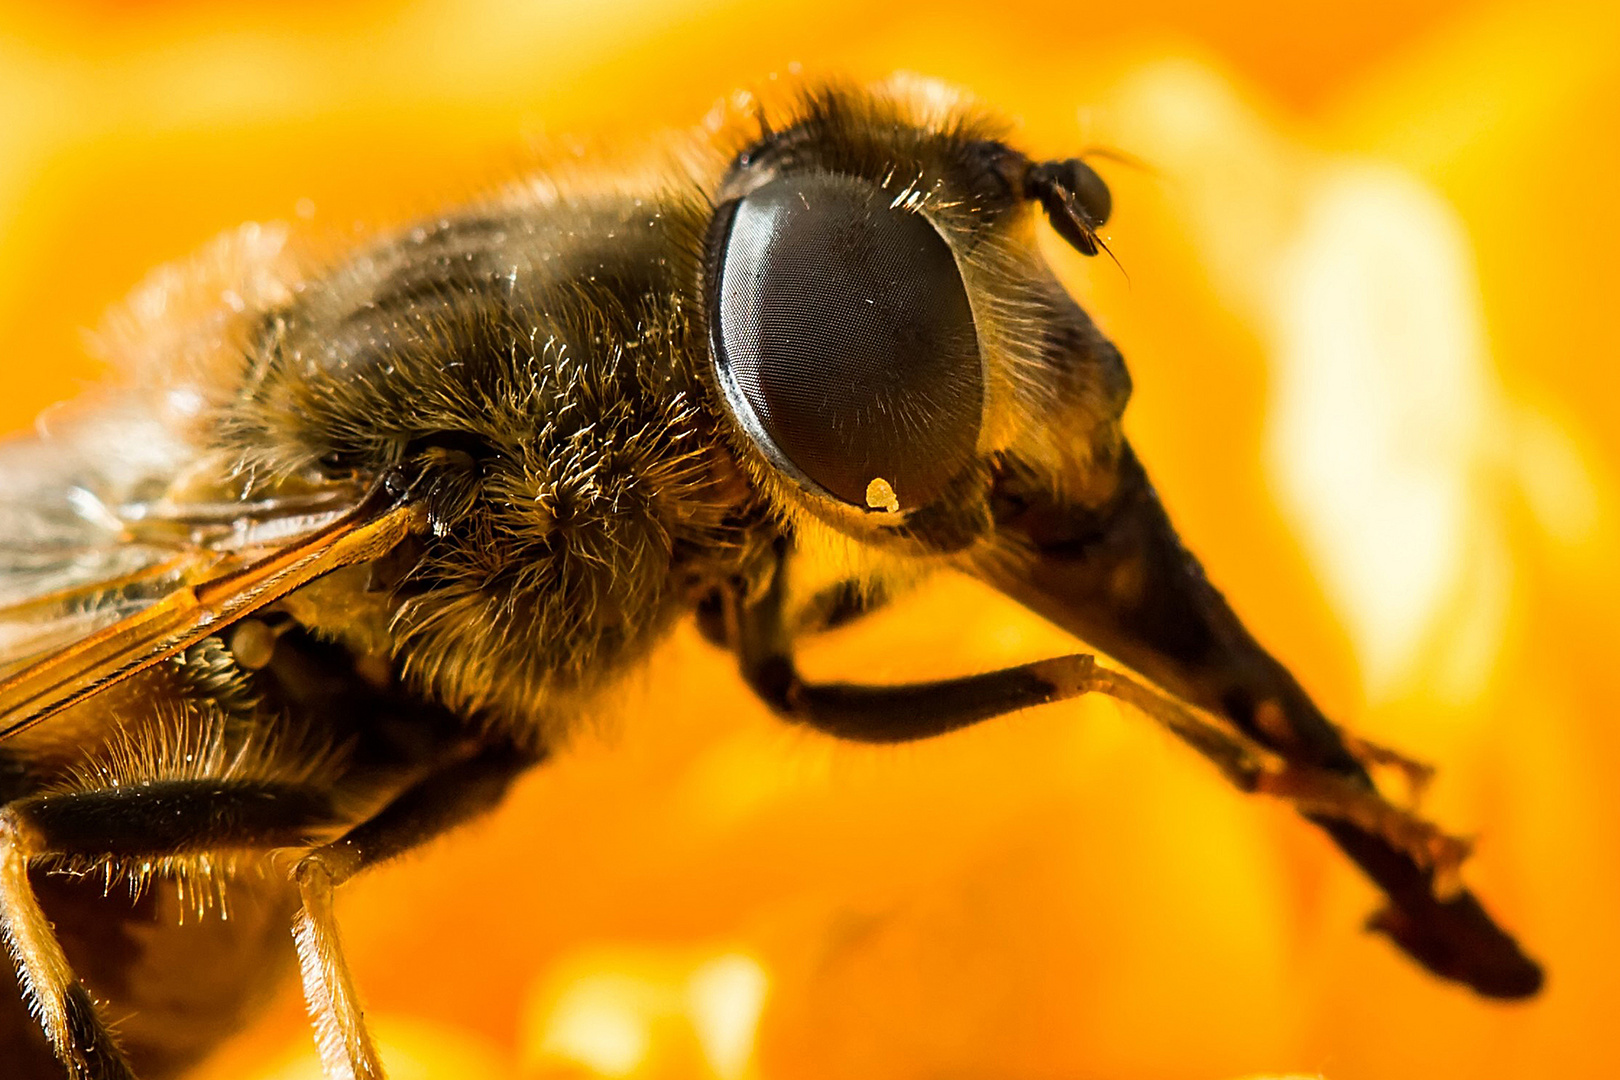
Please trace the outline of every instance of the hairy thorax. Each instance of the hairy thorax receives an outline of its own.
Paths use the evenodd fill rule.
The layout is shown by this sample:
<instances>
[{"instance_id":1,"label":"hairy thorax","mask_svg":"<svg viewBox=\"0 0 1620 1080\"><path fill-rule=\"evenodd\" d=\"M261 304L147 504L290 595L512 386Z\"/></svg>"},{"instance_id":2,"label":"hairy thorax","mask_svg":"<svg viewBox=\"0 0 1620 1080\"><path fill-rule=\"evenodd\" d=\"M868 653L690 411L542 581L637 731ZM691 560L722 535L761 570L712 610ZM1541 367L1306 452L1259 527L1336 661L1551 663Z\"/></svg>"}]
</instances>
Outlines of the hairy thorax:
<instances>
[{"instance_id":1,"label":"hairy thorax","mask_svg":"<svg viewBox=\"0 0 1620 1080\"><path fill-rule=\"evenodd\" d=\"M425 497L427 534L372 568L362 587L340 577L317 583L286 601L300 622L362 651L387 650L401 679L463 716L550 730L645 651L699 589L730 574L743 555L742 529L748 495L732 471L701 387L702 330L689 297L698 279L697 208L670 197L563 207L540 227L510 206L440 221L384 242L297 293L292 303L267 313L251 350L249 381L223 427L246 469L272 485L311 473L376 478L395 468Z\"/></svg>"}]
</instances>

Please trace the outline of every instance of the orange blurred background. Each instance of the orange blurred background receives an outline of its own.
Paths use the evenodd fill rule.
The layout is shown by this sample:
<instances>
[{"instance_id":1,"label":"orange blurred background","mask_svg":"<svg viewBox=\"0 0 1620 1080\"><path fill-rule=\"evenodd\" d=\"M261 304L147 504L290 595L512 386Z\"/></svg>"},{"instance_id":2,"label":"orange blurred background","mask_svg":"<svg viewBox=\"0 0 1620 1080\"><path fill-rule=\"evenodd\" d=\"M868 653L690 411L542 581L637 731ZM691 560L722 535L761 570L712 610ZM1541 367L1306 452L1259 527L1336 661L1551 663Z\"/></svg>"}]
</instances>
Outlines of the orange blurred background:
<instances>
[{"instance_id":1,"label":"orange blurred background","mask_svg":"<svg viewBox=\"0 0 1620 1080\"><path fill-rule=\"evenodd\" d=\"M1620 322L1607 313L1620 278L1620 142L1620 12L1610 3L1343 0L1295 7L1264 0L909 5L793 0L773 6L621 0L580 7L506 0L75 3L0 6L0 430L98 377L80 336L148 270L244 220L291 220L331 243L475 194L519 173L535 145L575 136L614 147L699 119L721 95L791 69L874 77L905 69L955 82L1018 118L1030 146L1053 155L1111 146L1147 166L1100 165L1116 192L1110 243L1124 270L1050 246L1052 260L1127 356L1138 388L1126 425L1189 542L1250 624L1344 723L1442 766L1429 807L1448 827L1480 838L1469 880L1549 967L1548 989L1529 1005L1491 1005L1426 976L1360 927L1373 891L1286 809L1237 796L1182 747L1104 702L1051 707L920 746L856 749L781 727L749 698L726 662L684 627L622 696L615 721L526 782L499 814L351 886L340 904L352 959L395 1078L859 1078L1606 1077L1620 1075L1620 732L1616 728L1616 476L1620 474ZM1072 649L1062 635L970 582L947 580L811 648L807 669L902 678L972 670ZM203 1070L210 1080L319 1075L292 986L262 1020Z\"/></svg>"}]
</instances>

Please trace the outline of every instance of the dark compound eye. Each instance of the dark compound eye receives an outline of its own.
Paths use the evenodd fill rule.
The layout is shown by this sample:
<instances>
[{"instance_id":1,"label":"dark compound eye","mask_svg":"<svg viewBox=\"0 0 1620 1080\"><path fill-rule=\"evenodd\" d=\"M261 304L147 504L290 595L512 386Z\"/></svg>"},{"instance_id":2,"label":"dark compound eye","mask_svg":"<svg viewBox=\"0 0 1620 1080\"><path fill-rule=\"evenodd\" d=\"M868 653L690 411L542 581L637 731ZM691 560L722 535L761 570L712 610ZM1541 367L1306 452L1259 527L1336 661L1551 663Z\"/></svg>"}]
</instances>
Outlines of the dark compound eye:
<instances>
[{"instance_id":1,"label":"dark compound eye","mask_svg":"<svg viewBox=\"0 0 1620 1080\"><path fill-rule=\"evenodd\" d=\"M984 390L977 336L966 291L951 250L935 227L920 214L892 206L893 196L868 182L839 174L783 176L741 198L720 228L711 289L712 349L728 403L750 435L774 462L844 502L874 509L910 509L930 502L973 458L980 430Z\"/></svg>"}]
</instances>

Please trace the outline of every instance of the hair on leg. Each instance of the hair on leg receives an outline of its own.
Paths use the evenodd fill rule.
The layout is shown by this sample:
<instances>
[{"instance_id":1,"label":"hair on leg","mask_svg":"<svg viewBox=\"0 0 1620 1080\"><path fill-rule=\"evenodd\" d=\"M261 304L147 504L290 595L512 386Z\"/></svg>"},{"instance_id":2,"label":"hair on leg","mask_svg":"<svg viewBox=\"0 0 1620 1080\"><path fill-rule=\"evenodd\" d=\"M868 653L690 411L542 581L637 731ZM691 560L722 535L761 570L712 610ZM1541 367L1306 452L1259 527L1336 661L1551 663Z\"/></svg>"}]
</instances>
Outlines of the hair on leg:
<instances>
[{"instance_id":1,"label":"hair on leg","mask_svg":"<svg viewBox=\"0 0 1620 1080\"><path fill-rule=\"evenodd\" d=\"M352 975L347 964L332 909L333 890L356 873L417 846L495 807L517 777L545 755L506 744L494 744L429 776L402 793L377 814L340 839L304 856L293 873L304 902L294 930L307 1006L316 1030L317 1042L328 1080L371 1080L384 1076L380 1061L367 1029Z\"/></svg>"},{"instance_id":2,"label":"hair on leg","mask_svg":"<svg viewBox=\"0 0 1620 1080\"><path fill-rule=\"evenodd\" d=\"M55 862L79 872L103 871L110 882L122 874L134 878L137 889L154 870L191 880L193 896L213 895L218 883L204 881L221 869L220 853L306 846L333 825L329 800L320 790L291 784L227 779L189 779L37 794L18 799L0 811L0 921L29 1007L73 1080L115 1080L134 1076L104 1017L73 972L27 877L33 861Z\"/></svg>"},{"instance_id":3,"label":"hair on leg","mask_svg":"<svg viewBox=\"0 0 1620 1080\"><path fill-rule=\"evenodd\" d=\"M293 929L308 1012L314 1025L317 1046L327 1080L382 1080L385 1074L366 1025L350 969L345 960L333 910L334 876L323 856L313 854L301 860L294 873L302 901Z\"/></svg>"},{"instance_id":4,"label":"hair on leg","mask_svg":"<svg viewBox=\"0 0 1620 1080\"><path fill-rule=\"evenodd\" d=\"M27 877L30 861L41 853L38 834L8 808L0 813L0 923L29 1009L42 1028L55 1053L74 1080L134 1080L133 1073L99 1007L76 977Z\"/></svg>"}]
</instances>

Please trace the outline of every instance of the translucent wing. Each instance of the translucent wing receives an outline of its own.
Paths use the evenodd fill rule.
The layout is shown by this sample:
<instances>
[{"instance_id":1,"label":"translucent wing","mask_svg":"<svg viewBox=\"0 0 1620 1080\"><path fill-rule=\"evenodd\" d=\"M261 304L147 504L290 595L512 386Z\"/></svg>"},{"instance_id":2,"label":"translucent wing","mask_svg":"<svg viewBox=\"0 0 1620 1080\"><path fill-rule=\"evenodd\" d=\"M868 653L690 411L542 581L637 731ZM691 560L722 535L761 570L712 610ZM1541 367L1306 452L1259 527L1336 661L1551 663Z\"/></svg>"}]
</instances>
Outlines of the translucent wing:
<instances>
[{"instance_id":1,"label":"translucent wing","mask_svg":"<svg viewBox=\"0 0 1620 1080\"><path fill-rule=\"evenodd\" d=\"M407 536L416 523L414 508L381 487L326 525L250 561L245 555L208 551L190 559L155 566L154 577L178 576L167 591L144 606L91 634L27 664L0 681L0 739L7 738L171 656L334 569L381 557Z\"/></svg>"},{"instance_id":2,"label":"translucent wing","mask_svg":"<svg viewBox=\"0 0 1620 1080\"><path fill-rule=\"evenodd\" d=\"M99 343L118 376L90 397L45 414L34 437L0 441L0 740L164 659L334 568L384 552L401 534L410 516L382 487L323 481L254 484L237 475L236 460L212 452L220 411L236 399L248 374L260 315L288 303L301 270L282 229L248 224L219 238L187 262L157 270L107 322Z\"/></svg>"},{"instance_id":3,"label":"translucent wing","mask_svg":"<svg viewBox=\"0 0 1620 1080\"><path fill-rule=\"evenodd\" d=\"M174 505L208 498L207 485L176 484L184 478L218 476L231 471L205 460L212 414L238 392L256 315L286 302L298 273L283 230L249 224L218 238L186 261L157 269L107 320L93 343L112 370L110 383L80 401L48 410L33 437L0 441L0 676L142 608L208 564L197 549L214 545L218 533L195 533L188 524L164 529L159 519L206 509ZM222 520L243 518L239 506Z\"/></svg>"},{"instance_id":4,"label":"translucent wing","mask_svg":"<svg viewBox=\"0 0 1620 1080\"><path fill-rule=\"evenodd\" d=\"M228 484L182 481L188 472L216 477L221 471L159 423L109 408L80 419L73 437L32 439L0 444L0 739L4 739L167 658L333 569L386 554L411 528L412 514L391 489L336 482L258 498L233 498Z\"/></svg>"},{"instance_id":5,"label":"translucent wing","mask_svg":"<svg viewBox=\"0 0 1620 1080\"><path fill-rule=\"evenodd\" d=\"M43 503L26 512L0 502L0 522L14 527L0 532L0 677L156 603L176 589L196 584L273 548L302 540L354 507L362 492L350 484L307 494L201 505L143 504L105 505L82 486L42 495ZM63 514L51 529L38 528L57 494L82 517L76 523ZM17 529L20 518L33 527Z\"/></svg>"}]
</instances>

